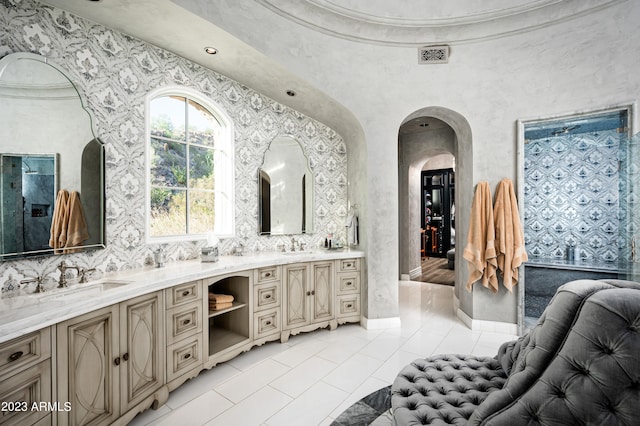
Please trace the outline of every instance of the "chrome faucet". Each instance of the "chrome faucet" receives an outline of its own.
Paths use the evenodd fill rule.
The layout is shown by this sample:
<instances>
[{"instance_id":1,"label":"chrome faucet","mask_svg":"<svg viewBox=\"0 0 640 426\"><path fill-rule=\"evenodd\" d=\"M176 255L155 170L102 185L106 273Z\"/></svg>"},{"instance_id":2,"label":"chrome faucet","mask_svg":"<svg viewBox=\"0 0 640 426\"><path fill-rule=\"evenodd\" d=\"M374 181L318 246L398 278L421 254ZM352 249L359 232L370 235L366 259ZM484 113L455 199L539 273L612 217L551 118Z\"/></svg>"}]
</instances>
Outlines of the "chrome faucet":
<instances>
[{"instance_id":1,"label":"chrome faucet","mask_svg":"<svg viewBox=\"0 0 640 426\"><path fill-rule=\"evenodd\" d=\"M34 293L43 293L45 290L43 286L43 277L39 276L35 277L34 277L26 279L20 281L20 284L25 284L33 282L37 283Z\"/></svg>"},{"instance_id":2,"label":"chrome faucet","mask_svg":"<svg viewBox=\"0 0 640 426\"><path fill-rule=\"evenodd\" d=\"M57 288L63 288L68 287L68 285L66 277L66 270L69 269L75 269L79 274L80 270L77 266L71 266L67 265L65 261L61 261L58 265L57 267L60 271L60 275Z\"/></svg>"}]
</instances>

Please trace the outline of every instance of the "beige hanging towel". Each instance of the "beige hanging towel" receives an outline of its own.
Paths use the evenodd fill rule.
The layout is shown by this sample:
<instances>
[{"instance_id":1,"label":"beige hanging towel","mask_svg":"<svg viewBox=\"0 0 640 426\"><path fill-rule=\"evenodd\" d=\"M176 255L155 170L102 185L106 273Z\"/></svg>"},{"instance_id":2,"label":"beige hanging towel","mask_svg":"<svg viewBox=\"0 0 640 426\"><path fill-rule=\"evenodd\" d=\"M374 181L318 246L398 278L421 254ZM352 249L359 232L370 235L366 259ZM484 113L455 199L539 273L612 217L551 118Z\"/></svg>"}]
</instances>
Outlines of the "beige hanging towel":
<instances>
[{"instance_id":1,"label":"beige hanging towel","mask_svg":"<svg viewBox=\"0 0 640 426\"><path fill-rule=\"evenodd\" d=\"M82 245L89 237L88 229L80 198L80 194L76 191L72 191L69 196L68 209L68 223L66 236L65 253L70 253L78 251L80 249L74 249L71 247L77 247Z\"/></svg>"},{"instance_id":2,"label":"beige hanging towel","mask_svg":"<svg viewBox=\"0 0 640 426\"><path fill-rule=\"evenodd\" d=\"M60 249L66 245L69 210L68 206L69 200L69 194L67 190L62 189L58 191L54 207L52 222L50 230L50 235L49 246L54 249L54 253L60 253Z\"/></svg>"},{"instance_id":3,"label":"beige hanging towel","mask_svg":"<svg viewBox=\"0 0 640 426\"><path fill-rule=\"evenodd\" d=\"M463 258L467 260L469 264L470 273L467 283L467 289L470 293L475 282L480 280L484 287L488 288L495 293L498 291L498 282L496 273L497 269L497 263L495 245L495 234L492 201L490 190L488 182L479 182L476 187L474 198L472 204L469 230L467 240L467 244L464 250Z\"/></svg>"},{"instance_id":4,"label":"beige hanging towel","mask_svg":"<svg viewBox=\"0 0 640 426\"><path fill-rule=\"evenodd\" d=\"M517 200L515 194L512 181L506 178L500 182L497 190L494 211L496 239L497 261L498 268L503 277L503 284L511 293L518 280L518 269L521 264L529 259L525 249L523 231L518 210Z\"/></svg>"}]
</instances>

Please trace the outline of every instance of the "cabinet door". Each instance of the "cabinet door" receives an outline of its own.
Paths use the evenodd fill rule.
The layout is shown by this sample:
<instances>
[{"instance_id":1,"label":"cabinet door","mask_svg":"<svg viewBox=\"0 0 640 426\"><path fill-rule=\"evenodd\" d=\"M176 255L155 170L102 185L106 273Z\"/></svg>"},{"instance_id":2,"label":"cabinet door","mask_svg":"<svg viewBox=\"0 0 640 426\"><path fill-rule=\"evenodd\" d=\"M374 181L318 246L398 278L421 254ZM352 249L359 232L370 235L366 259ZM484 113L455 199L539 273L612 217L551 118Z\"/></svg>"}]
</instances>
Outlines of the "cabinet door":
<instances>
[{"instance_id":1,"label":"cabinet door","mask_svg":"<svg viewBox=\"0 0 640 426\"><path fill-rule=\"evenodd\" d=\"M121 402L122 412L126 412L129 408L157 390L164 382L164 356L165 352L163 324L164 312L162 300L162 292L157 292L129 300L120 304L120 354L122 361L120 367L121 395Z\"/></svg>"},{"instance_id":2,"label":"cabinet door","mask_svg":"<svg viewBox=\"0 0 640 426\"><path fill-rule=\"evenodd\" d=\"M285 281L283 289L283 295L284 305L283 309L284 317L283 328L288 329L309 324L311 316L310 316L308 299L311 294L308 283L308 268L306 264L294 264L285 266L284 277Z\"/></svg>"},{"instance_id":3,"label":"cabinet door","mask_svg":"<svg viewBox=\"0 0 640 426\"><path fill-rule=\"evenodd\" d=\"M327 262L318 262L312 264L313 272L313 286L311 291L313 315L312 322L334 319L334 293L335 289L334 278L333 261Z\"/></svg>"},{"instance_id":4,"label":"cabinet door","mask_svg":"<svg viewBox=\"0 0 640 426\"><path fill-rule=\"evenodd\" d=\"M0 411L0 424L8 426L11 425L31 425L42 419L46 418L48 414L46 410L40 411L31 409L34 403L38 406L43 402L52 402L51 384L52 379L50 359L46 359L40 363L33 366L12 376L3 378L0 384L0 400L2 404L2 411Z\"/></svg>"},{"instance_id":5,"label":"cabinet door","mask_svg":"<svg viewBox=\"0 0 640 426\"><path fill-rule=\"evenodd\" d=\"M120 411L118 395L119 384L118 367L119 362L118 348L119 344L118 340L119 318L117 304L68 320L57 325L58 401L70 402L72 408L70 412L58 411L58 425L108 425L118 418Z\"/></svg>"}]
</instances>

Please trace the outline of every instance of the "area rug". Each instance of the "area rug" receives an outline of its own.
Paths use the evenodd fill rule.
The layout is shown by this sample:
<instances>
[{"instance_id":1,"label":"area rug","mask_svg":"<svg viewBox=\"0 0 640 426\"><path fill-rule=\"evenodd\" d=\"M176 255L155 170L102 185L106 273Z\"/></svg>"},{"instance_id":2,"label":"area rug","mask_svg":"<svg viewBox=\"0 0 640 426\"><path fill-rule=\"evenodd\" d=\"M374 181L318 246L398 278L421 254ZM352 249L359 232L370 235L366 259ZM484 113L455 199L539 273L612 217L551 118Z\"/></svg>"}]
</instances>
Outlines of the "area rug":
<instances>
[{"instance_id":1,"label":"area rug","mask_svg":"<svg viewBox=\"0 0 640 426\"><path fill-rule=\"evenodd\" d=\"M391 384L366 396L346 409L343 413L331 423L331 426L380 426L391 425L391 421L389 413L391 406Z\"/></svg>"}]
</instances>

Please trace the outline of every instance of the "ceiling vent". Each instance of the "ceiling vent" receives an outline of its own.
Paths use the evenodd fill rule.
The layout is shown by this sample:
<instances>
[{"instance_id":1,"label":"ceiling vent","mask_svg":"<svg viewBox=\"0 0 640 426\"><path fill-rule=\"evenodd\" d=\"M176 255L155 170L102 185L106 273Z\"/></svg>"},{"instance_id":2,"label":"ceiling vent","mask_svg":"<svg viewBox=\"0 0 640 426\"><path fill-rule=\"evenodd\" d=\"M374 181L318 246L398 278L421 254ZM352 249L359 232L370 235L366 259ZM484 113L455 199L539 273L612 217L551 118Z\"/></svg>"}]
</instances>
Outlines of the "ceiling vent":
<instances>
[{"instance_id":1,"label":"ceiling vent","mask_svg":"<svg viewBox=\"0 0 640 426\"><path fill-rule=\"evenodd\" d=\"M448 63L449 57L449 45L442 45L440 46L427 46L418 48L419 58L419 64L427 64Z\"/></svg>"}]
</instances>

